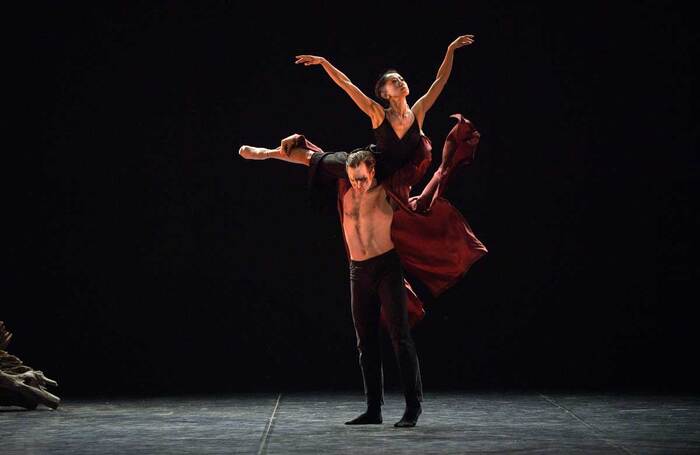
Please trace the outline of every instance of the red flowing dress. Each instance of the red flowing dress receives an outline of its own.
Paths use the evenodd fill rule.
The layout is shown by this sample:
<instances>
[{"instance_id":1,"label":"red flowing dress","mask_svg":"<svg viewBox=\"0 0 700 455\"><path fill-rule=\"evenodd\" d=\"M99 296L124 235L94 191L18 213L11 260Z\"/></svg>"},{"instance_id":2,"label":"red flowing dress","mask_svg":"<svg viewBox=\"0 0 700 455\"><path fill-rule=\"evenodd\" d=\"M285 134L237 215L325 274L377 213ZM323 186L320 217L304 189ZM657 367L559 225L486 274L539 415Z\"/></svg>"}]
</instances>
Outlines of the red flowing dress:
<instances>
[{"instance_id":1,"label":"red flowing dress","mask_svg":"<svg viewBox=\"0 0 700 455\"><path fill-rule=\"evenodd\" d=\"M422 180L432 160L432 146L429 138L418 131L419 136L415 146L402 147L409 151L403 159L397 154L391 155L392 149L388 147L381 149L370 147L377 157L377 176L386 191L399 208L394 213L391 229L391 237L404 269L426 286L435 298L461 279L474 263L487 253L487 249L476 236L463 216L443 195L456 170L473 162L480 136L472 123L460 114L454 114L457 123L448 134L443 146L441 164L418 196L410 196L413 186ZM309 179L311 187L323 176L332 179L337 187L337 207L342 229L343 207L342 201L345 193L351 188L345 169L346 152L327 153L299 134L296 145L317 152L311 158ZM407 308L410 327L425 317L424 306L406 278L404 282L407 292ZM375 131L381 128L393 130L386 119ZM394 145L403 145L394 132ZM415 120L409 131L418 129ZM343 234L346 251L350 260L349 250ZM382 325L385 320L382 312Z\"/></svg>"}]
</instances>

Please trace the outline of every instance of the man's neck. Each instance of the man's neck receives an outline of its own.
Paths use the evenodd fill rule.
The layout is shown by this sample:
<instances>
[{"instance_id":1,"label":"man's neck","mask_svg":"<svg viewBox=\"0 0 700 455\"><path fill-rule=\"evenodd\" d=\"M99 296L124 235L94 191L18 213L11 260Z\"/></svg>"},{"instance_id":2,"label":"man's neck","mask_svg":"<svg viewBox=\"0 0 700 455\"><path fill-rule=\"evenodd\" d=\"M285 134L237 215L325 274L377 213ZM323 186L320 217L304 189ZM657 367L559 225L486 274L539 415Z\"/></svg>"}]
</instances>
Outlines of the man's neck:
<instances>
[{"instance_id":1,"label":"man's neck","mask_svg":"<svg viewBox=\"0 0 700 455\"><path fill-rule=\"evenodd\" d=\"M379 185L375 177L372 182L371 186L363 193L361 193L354 188L355 187L352 188L353 194L357 197L362 197L363 194L367 194L373 192L377 189Z\"/></svg>"}]
</instances>

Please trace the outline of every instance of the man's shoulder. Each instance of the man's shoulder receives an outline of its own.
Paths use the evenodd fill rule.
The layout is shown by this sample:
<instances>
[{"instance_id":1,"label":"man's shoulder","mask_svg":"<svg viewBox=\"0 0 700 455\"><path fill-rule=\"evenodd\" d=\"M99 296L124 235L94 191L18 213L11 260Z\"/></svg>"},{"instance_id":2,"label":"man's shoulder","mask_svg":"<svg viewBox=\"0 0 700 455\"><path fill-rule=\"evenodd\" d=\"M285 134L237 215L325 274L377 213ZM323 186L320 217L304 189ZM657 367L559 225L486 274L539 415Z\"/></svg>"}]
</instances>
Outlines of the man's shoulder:
<instances>
[{"instance_id":1,"label":"man's shoulder","mask_svg":"<svg viewBox=\"0 0 700 455\"><path fill-rule=\"evenodd\" d=\"M383 185L382 183L382 190L383 194L380 196L383 198L387 201L394 211L396 211L400 206L396 200L392 196L391 188L388 183L384 183Z\"/></svg>"},{"instance_id":2,"label":"man's shoulder","mask_svg":"<svg viewBox=\"0 0 700 455\"><path fill-rule=\"evenodd\" d=\"M337 183L339 196L341 199L345 197L350 189L352 187L351 186L350 182L346 179L338 179Z\"/></svg>"}]
</instances>

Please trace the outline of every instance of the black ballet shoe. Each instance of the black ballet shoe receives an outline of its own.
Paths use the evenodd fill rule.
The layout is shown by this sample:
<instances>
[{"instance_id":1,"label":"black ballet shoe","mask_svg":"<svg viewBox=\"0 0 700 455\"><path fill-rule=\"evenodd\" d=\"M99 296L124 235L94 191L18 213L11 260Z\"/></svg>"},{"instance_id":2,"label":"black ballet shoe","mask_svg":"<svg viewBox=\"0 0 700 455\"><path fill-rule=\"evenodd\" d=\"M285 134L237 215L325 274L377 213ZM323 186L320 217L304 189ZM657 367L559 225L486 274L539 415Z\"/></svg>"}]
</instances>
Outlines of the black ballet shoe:
<instances>
[{"instance_id":1,"label":"black ballet shoe","mask_svg":"<svg viewBox=\"0 0 700 455\"><path fill-rule=\"evenodd\" d=\"M417 421L422 412L422 408L420 405L416 406L407 406L401 420L395 423L393 427L412 427L416 426Z\"/></svg>"},{"instance_id":2,"label":"black ballet shoe","mask_svg":"<svg viewBox=\"0 0 700 455\"><path fill-rule=\"evenodd\" d=\"M378 424L382 424L383 421L381 413L381 410L376 411L372 410L369 410L352 420L345 422L346 425L355 425Z\"/></svg>"}]
</instances>

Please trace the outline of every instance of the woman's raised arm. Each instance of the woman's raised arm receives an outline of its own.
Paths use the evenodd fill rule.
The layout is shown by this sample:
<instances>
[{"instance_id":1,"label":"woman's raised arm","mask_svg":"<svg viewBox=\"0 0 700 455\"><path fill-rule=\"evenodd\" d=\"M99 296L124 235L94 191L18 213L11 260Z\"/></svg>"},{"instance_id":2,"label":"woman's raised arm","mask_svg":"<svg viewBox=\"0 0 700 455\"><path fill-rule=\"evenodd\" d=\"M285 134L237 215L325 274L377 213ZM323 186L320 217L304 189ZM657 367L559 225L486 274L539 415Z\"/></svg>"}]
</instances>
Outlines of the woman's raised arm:
<instances>
[{"instance_id":1,"label":"woman's raised arm","mask_svg":"<svg viewBox=\"0 0 700 455\"><path fill-rule=\"evenodd\" d=\"M422 125L426 113L432 106L442 91L448 79L451 72L453 62L454 50L467 45L471 45L474 41L474 35L463 35L454 40L448 47L445 57L439 69L435 80L425 95L424 95L413 105L412 110L419 121L419 125Z\"/></svg>"},{"instance_id":2,"label":"woman's raised arm","mask_svg":"<svg viewBox=\"0 0 700 455\"><path fill-rule=\"evenodd\" d=\"M299 55L295 57L296 59L295 64L304 64L305 66L318 65L320 64L335 83L343 89L352 99L359 108L372 119L373 125L378 124L383 120L384 112L382 106L378 103L365 95L360 89L355 86L345 74L336 68L326 59L322 57L311 55Z\"/></svg>"}]
</instances>

